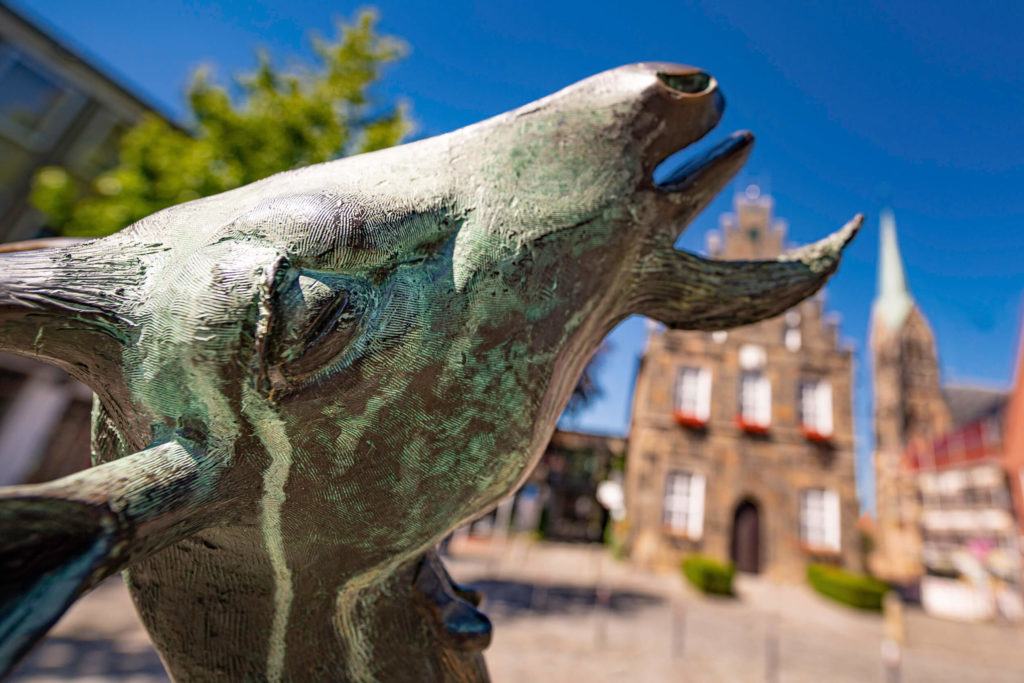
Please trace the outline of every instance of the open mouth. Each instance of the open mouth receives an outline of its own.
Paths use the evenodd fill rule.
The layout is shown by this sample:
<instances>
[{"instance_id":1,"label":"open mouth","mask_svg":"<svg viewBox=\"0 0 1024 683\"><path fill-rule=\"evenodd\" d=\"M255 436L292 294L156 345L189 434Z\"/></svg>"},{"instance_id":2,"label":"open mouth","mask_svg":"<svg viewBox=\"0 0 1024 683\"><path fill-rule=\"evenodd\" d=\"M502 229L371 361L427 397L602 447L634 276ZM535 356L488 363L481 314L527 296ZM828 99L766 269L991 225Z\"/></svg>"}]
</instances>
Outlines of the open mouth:
<instances>
[{"instance_id":1,"label":"open mouth","mask_svg":"<svg viewBox=\"0 0 1024 683\"><path fill-rule=\"evenodd\" d=\"M755 136L749 131L737 131L708 150L687 159L681 159L679 151L666 159L653 171L653 181L656 187L666 192L680 192L695 187L705 187L717 191L726 185L739 170L749 155Z\"/></svg>"}]
</instances>

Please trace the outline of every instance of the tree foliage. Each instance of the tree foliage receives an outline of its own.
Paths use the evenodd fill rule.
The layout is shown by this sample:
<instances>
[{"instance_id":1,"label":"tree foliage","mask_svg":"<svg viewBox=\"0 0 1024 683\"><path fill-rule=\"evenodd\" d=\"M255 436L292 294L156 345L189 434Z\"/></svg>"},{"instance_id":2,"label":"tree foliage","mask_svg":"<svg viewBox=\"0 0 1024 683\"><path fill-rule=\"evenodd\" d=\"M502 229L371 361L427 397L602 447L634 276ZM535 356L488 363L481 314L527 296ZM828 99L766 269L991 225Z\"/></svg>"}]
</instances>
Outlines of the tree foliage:
<instances>
[{"instance_id":1,"label":"tree foliage","mask_svg":"<svg viewBox=\"0 0 1024 683\"><path fill-rule=\"evenodd\" d=\"M187 133L155 115L147 115L120 139L118 165L94 179L90 187L81 187L65 168L45 167L36 176L32 192L32 204L45 213L51 226L67 235L90 236L108 234L165 207L235 188L281 171L395 145L412 129L403 104L380 105L372 100L369 90L380 80L384 66L404 56L405 45L394 38L377 34L375 14L366 10L349 22L339 22L335 41L313 37L315 63L281 69L263 51L256 72L235 78L231 88L213 82L208 69L200 69L192 78L187 94L192 123Z\"/></svg>"}]
</instances>

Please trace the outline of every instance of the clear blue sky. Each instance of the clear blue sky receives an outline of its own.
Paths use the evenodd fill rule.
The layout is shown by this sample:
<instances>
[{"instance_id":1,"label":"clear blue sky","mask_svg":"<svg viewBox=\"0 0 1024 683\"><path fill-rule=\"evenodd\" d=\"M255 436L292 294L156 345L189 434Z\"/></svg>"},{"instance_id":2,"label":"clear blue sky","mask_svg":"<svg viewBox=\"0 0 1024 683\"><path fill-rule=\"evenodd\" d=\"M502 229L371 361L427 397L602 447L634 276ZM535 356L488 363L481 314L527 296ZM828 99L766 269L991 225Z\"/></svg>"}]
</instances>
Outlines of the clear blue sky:
<instances>
[{"instance_id":1,"label":"clear blue sky","mask_svg":"<svg viewBox=\"0 0 1024 683\"><path fill-rule=\"evenodd\" d=\"M759 140L747 168L750 177L768 180L780 216L789 222L792 242L808 242L834 229L859 210L870 219L828 290L828 307L842 315L842 334L857 351L856 413L862 494L870 494L870 390L865 350L877 247L877 215L884 197L892 197L911 290L937 332L944 381L1007 387L1013 372L1024 281L1024 4L1016 0L969 3L946 1L813 3L801 2L520 2L379 2L382 30L407 40L411 54L389 72L381 95L404 97L411 105L420 137L442 133L527 102L603 69L641 60L677 61L701 66L718 78L729 104L715 140L738 128L753 129ZM184 84L197 64L214 63L221 75L252 68L257 45L280 57L309 56L308 32L332 33L332 18L350 15L359 5L318 0L255 2L19 0L14 5L48 25L135 90L172 114L182 116ZM645 337L643 321L634 318L614 332L598 378L605 396L571 425L615 434L627 431L632 374ZM687 231L680 246L697 250L730 201L730 189Z\"/></svg>"}]
</instances>

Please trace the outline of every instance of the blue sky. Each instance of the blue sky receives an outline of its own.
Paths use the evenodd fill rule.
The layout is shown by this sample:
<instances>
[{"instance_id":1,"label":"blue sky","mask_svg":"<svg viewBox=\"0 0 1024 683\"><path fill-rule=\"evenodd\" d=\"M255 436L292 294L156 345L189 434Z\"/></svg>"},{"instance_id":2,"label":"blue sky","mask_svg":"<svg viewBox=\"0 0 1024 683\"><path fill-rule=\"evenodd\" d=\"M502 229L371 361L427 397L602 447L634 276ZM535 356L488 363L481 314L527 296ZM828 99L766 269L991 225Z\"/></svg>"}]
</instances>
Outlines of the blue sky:
<instances>
[{"instance_id":1,"label":"blue sky","mask_svg":"<svg viewBox=\"0 0 1024 683\"><path fill-rule=\"evenodd\" d=\"M677 61L702 67L718 78L729 106L714 141L739 128L750 128L759 138L745 175L768 186L796 244L811 241L838 227L857 211L866 212L870 221L828 289L828 307L842 316L841 334L857 352L856 418L862 494L870 494L870 364L865 349L877 251L878 211L885 201L894 206L910 287L937 334L944 381L1008 387L1013 372L1024 286L1024 46L1024 4L1013 0L984 2L738 2L521 2L378 2L382 31L401 37L410 45L410 56L390 70L379 94L408 100L421 137L445 132L522 104L606 68L643 60ZM14 5L45 24L163 110L182 116L184 87L191 71L201 63L214 64L221 76L253 68L258 45L280 58L309 56L309 31L332 34L334 17L350 16L359 5L316 1L254 2L19 0ZM613 333L598 377L605 396L571 424L577 428L616 433L626 432L632 378L645 335L643 320L631 319ZM732 198L730 188L689 228L679 245L697 251Z\"/></svg>"}]
</instances>

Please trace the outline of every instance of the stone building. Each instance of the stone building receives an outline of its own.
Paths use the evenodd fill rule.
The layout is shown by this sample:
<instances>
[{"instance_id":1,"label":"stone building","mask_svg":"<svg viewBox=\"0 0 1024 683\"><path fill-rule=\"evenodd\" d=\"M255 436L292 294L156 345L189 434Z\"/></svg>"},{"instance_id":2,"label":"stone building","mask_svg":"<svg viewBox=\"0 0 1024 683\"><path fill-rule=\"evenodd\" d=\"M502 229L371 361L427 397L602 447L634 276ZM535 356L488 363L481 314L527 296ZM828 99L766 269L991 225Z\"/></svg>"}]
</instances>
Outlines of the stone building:
<instances>
[{"instance_id":1,"label":"stone building","mask_svg":"<svg viewBox=\"0 0 1024 683\"><path fill-rule=\"evenodd\" d=\"M931 327L909 293L897 239L895 221L891 211L885 210L881 216L877 291L872 310L870 343L873 359L875 450L873 454L876 482L877 526L875 549L869 562L872 574L897 584L912 584L922 573L922 552L916 482L913 477L900 476L904 453L912 440L928 441L947 432L952 426L951 416L941 390L936 346Z\"/></svg>"},{"instance_id":2,"label":"stone building","mask_svg":"<svg viewBox=\"0 0 1024 683\"><path fill-rule=\"evenodd\" d=\"M652 330L637 378L627 459L626 504L631 558L643 565L675 567L685 554L699 553L734 562L741 571L760 572L788 580L804 580L807 563L821 560L860 570L857 500L855 486L851 393L851 351L838 343L837 320L823 315L823 299L817 296L773 319L725 332L712 333ZM786 225L773 217L773 200L752 186L735 200L734 212L721 218L721 232L708 240L713 257L725 259L769 259L782 251Z\"/></svg>"}]
</instances>

